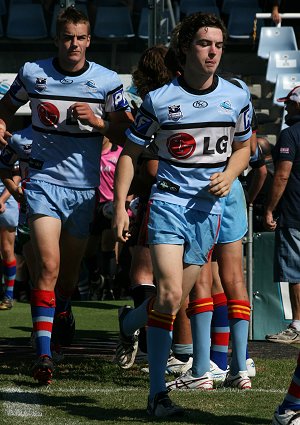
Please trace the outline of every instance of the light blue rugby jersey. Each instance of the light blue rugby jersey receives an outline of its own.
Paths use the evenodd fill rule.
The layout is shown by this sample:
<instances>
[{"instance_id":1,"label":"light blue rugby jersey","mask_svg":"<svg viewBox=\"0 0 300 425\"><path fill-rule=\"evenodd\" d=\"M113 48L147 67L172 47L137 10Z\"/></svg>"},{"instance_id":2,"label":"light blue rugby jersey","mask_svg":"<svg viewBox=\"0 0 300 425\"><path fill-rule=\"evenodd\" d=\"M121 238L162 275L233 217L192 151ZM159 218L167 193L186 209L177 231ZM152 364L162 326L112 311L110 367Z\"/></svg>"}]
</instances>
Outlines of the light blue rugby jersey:
<instances>
[{"instance_id":1,"label":"light blue rugby jersey","mask_svg":"<svg viewBox=\"0 0 300 425\"><path fill-rule=\"evenodd\" d=\"M159 163L157 181L152 190L151 199L155 199L195 208L202 211L220 214L222 209L219 198L208 193L209 178L213 173L223 171L232 152L232 142L243 142L249 139L252 133L250 123L251 107L247 93L242 89L215 75L214 84L210 90L198 91L187 87L181 77L162 87L149 93L142 104L134 123L126 133L130 140L140 145L148 145L151 141L151 137L155 134L155 142L158 147Z\"/></svg>"},{"instance_id":2,"label":"light blue rugby jersey","mask_svg":"<svg viewBox=\"0 0 300 425\"><path fill-rule=\"evenodd\" d=\"M11 168L17 163L19 163L20 172L22 180L28 177L28 170L30 159L32 144L32 127L31 125L21 130L16 131L9 137L7 141L8 143L1 152L0 157L0 168Z\"/></svg>"},{"instance_id":3,"label":"light blue rugby jersey","mask_svg":"<svg viewBox=\"0 0 300 425\"><path fill-rule=\"evenodd\" d=\"M66 75L56 64L56 59L51 58L34 62L27 62L20 70L9 91L11 98L15 105L20 106L30 101L32 112L33 141L30 165L30 177L63 186L77 188L91 188L99 186L99 161L103 136L98 131L91 127L80 123L72 117L70 106L77 102L87 102L97 116L105 119L107 113L127 109L128 104L124 97L122 83L118 75L114 72L93 62L86 62L87 67L81 72Z\"/></svg>"}]
</instances>

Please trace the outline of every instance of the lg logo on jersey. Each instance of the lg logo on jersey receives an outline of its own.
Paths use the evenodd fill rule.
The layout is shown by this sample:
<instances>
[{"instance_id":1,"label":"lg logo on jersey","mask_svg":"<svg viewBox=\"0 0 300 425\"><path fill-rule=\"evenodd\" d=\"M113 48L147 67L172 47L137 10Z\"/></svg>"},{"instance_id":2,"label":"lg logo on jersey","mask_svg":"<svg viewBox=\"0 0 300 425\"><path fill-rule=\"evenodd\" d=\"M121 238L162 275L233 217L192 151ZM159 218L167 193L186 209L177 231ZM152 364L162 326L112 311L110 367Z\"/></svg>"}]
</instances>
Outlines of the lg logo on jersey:
<instances>
[{"instance_id":1,"label":"lg logo on jersey","mask_svg":"<svg viewBox=\"0 0 300 425\"><path fill-rule=\"evenodd\" d=\"M195 151L196 147L196 141L193 136L187 133L178 133L168 138L167 143L167 147L169 152L174 158L179 159L186 159L192 156ZM228 136L224 135L215 141L208 137L203 137L203 148L202 155L207 155L222 154L227 151L228 141Z\"/></svg>"},{"instance_id":2,"label":"lg logo on jersey","mask_svg":"<svg viewBox=\"0 0 300 425\"><path fill-rule=\"evenodd\" d=\"M206 108L208 105L209 104L205 101L197 100L199 101L195 101L193 104L193 107L196 108Z\"/></svg>"}]
</instances>

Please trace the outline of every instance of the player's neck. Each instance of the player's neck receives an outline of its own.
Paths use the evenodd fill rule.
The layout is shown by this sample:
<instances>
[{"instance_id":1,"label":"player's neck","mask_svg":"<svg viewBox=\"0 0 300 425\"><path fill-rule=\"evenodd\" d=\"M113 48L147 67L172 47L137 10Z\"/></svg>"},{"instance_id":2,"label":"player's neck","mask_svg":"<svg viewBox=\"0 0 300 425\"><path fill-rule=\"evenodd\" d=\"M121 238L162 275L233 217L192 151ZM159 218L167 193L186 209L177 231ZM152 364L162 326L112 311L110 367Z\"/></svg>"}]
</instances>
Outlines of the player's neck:
<instances>
[{"instance_id":1,"label":"player's neck","mask_svg":"<svg viewBox=\"0 0 300 425\"><path fill-rule=\"evenodd\" d=\"M89 66L87 61L85 59L83 62L77 63L71 63L67 61L64 61L59 58L55 58L54 60L54 64L57 69L64 74L66 74L70 75L75 74L79 75L86 71L87 70Z\"/></svg>"},{"instance_id":2,"label":"player's neck","mask_svg":"<svg viewBox=\"0 0 300 425\"><path fill-rule=\"evenodd\" d=\"M210 88L213 83L214 77L214 75L208 75L210 76L205 75L201 75L201 74L185 72L184 75L184 79L187 84L192 88L196 90L205 90L209 88Z\"/></svg>"}]
</instances>

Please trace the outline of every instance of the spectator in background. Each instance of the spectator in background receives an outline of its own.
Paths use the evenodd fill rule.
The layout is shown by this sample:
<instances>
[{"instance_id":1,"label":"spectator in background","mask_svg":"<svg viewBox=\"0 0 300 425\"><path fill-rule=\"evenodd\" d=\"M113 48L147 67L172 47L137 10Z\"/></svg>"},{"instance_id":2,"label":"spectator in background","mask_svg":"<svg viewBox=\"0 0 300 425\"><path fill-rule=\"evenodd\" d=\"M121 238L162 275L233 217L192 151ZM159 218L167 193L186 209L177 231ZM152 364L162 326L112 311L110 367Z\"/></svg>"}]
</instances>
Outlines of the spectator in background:
<instances>
[{"instance_id":1,"label":"spectator in background","mask_svg":"<svg viewBox=\"0 0 300 425\"><path fill-rule=\"evenodd\" d=\"M273 157L275 169L273 182L265 208L264 220L266 229L270 231L275 231L274 282L289 282L290 297L292 309L292 321L288 328L276 334L266 336L267 341L286 343L300 342L300 85L289 92L287 96L277 100L284 103L287 114L285 118L286 123L289 127L281 131L279 138L273 150Z\"/></svg>"}]
</instances>

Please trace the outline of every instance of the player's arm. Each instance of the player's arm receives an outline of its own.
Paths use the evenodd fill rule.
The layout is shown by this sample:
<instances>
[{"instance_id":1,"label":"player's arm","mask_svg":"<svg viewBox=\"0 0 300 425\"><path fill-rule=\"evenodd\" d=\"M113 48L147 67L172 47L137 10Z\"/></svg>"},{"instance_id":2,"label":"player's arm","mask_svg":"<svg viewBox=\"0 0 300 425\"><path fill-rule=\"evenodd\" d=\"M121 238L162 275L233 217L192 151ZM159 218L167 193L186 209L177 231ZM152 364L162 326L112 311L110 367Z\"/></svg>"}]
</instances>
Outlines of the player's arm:
<instances>
[{"instance_id":1,"label":"player's arm","mask_svg":"<svg viewBox=\"0 0 300 425\"><path fill-rule=\"evenodd\" d=\"M127 139L126 143L117 163L114 179L114 214L112 222L112 227L114 231L116 238L119 242L125 242L130 237L129 230L129 218L126 209L126 202L131 183L133 179L138 157L143 152L143 147Z\"/></svg>"},{"instance_id":2,"label":"player's arm","mask_svg":"<svg viewBox=\"0 0 300 425\"><path fill-rule=\"evenodd\" d=\"M19 106L14 105L9 94L7 92L0 101L0 148L6 145L7 145L7 143L6 138L10 136L12 135L7 131L7 129L11 123L15 113L19 108Z\"/></svg>"},{"instance_id":3,"label":"player's arm","mask_svg":"<svg viewBox=\"0 0 300 425\"><path fill-rule=\"evenodd\" d=\"M77 102L72 105L72 113L74 118L78 120L84 125L88 125L94 128L111 140L115 143L122 145L124 145L126 138L125 131L130 125L133 121L133 117L131 113L125 110L116 111L108 113L108 118L105 120L96 115L87 103L81 103Z\"/></svg>"},{"instance_id":4,"label":"player's arm","mask_svg":"<svg viewBox=\"0 0 300 425\"><path fill-rule=\"evenodd\" d=\"M229 193L231 185L236 178L247 168L249 162L250 156L250 138L243 142L233 142L232 149L233 150L225 170L220 173L214 173L211 177L210 187L209 192L217 196L224 197Z\"/></svg>"},{"instance_id":5,"label":"player's arm","mask_svg":"<svg viewBox=\"0 0 300 425\"><path fill-rule=\"evenodd\" d=\"M21 177L19 176L14 175L12 168L0 168L0 178L5 186L10 195L14 197L17 202L22 202L24 198L23 190L19 184L21 180Z\"/></svg>"},{"instance_id":6,"label":"player's arm","mask_svg":"<svg viewBox=\"0 0 300 425\"><path fill-rule=\"evenodd\" d=\"M293 163L292 161L279 161L276 165L276 169L275 171L272 185L266 205L264 217L264 224L267 229L272 231L275 230L277 224L273 216L273 212L276 208L283 194L285 189L292 169Z\"/></svg>"}]
</instances>

